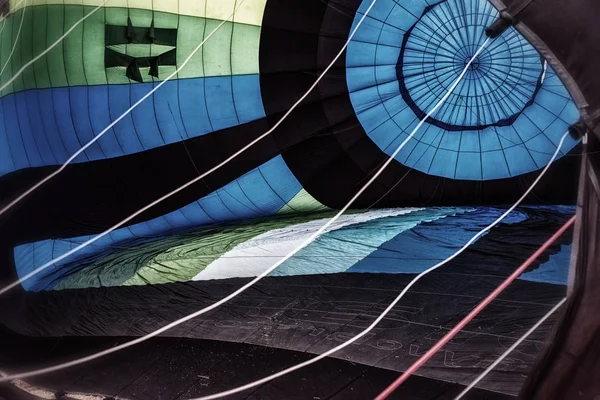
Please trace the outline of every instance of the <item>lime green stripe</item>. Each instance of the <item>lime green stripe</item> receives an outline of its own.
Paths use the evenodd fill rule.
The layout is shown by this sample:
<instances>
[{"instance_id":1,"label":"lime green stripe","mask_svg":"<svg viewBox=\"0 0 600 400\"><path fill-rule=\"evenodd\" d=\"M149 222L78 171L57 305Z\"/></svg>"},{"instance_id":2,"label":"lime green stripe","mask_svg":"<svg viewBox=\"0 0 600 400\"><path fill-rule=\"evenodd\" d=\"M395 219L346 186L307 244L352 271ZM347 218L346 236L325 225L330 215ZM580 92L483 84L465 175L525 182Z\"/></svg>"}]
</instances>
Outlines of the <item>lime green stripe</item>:
<instances>
[{"instance_id":1,"label":"lime green stripe","mask_svg":"<svg viewBox=\"0 0 600 400\"><path fill-rule=\"evenodd\" d=\"M301 189L294 197L277 212L277 214L286 214L304 212L310 212L323 211L329 208L319 202L313 197L304 189Z\"/></svg>"},{"instance_id":2,"label":"lime green stripe","mask_svg":"<svg viewBox=\"0 0 600 400\"><path fill-rule=\"evenodd\" d=\"M135 26L149 26L153 16L152 11L139 9L105 8L99 10L72 31L63 42L29 68L0 94L3 96L13 92L36 88L132 83L125 75L125 68L104 69L105 23L125 25L129 16ZM14 53L6 69L0 78L0 82L4 83L23 65L55 41L78 20L92 11L94 7L71 5L43 5L17 10L6 19L6 26L0 38L0 61L2 66L7 60L20 24L22 13L26 12L23 27ZM255 74L259 72L258 52L260 39L260 26L236 23L226 23L209 39L201 50L197 52L176 78L193 78L211 76ZM161 80L176 70L210 32L219 25L222 21L157 12L153 14L156 28L178 28L177 53L177 66L160 66ZM123 47L132 49L132 54L138 55L141 51L139 45ZM149 55L160 51L148 44L146 51ZM141 71L145 81L150 82L158 80Z\"/></svg>"},{"instance_id":3,"label":"lime green stripe","mask_svg":"<svg viewBox=\"0 0 600 400\"><path fill-rule=\"evenodd\" d=\"M223 20L227 19L234 10L236 6L240 4L240 0L110 0L103 5L107 8L128 8L190 16L195 17ZM267 0L245 0L238 9L233 19L234 22L239 23L261 26L265 7ZM16 0L10 0L11 11L14 12L25 7L45 5L82 5L95 7L102 4L104 0L28 0L26 5L24 1Z\"/></svg>"}]
</instances>

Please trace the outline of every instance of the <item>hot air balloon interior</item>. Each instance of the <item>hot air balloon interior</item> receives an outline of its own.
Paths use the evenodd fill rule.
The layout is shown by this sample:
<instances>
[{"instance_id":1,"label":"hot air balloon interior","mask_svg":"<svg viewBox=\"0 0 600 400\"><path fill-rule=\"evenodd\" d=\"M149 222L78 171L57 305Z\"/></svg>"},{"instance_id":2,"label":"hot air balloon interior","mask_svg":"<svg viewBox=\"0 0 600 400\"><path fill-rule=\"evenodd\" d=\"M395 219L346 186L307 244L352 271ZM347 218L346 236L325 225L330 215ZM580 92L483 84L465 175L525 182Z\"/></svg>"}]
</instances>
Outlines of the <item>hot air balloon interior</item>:
<instances>
[{"instance_id":1,"label":"hot air balloon interior","mask_svg":"<svg viewBox=\"0 0 600 400\"><path fill-rule=\"evenodd\" d=\"M188 400L200 398L287 399L563 399L573 387L587 400L600 393L592 378L564 379L573 366L561 358L561 344L599 368L600 349L589 335L600 323L583 294L595 275L598 210L598 146L600 115L599 53L589 49L600 33L593 33L600 6L589 1L529 0L1 0L0 15L0 399ZM540 394L552 382L559 387Z\"/></svg>"}]
</instances>

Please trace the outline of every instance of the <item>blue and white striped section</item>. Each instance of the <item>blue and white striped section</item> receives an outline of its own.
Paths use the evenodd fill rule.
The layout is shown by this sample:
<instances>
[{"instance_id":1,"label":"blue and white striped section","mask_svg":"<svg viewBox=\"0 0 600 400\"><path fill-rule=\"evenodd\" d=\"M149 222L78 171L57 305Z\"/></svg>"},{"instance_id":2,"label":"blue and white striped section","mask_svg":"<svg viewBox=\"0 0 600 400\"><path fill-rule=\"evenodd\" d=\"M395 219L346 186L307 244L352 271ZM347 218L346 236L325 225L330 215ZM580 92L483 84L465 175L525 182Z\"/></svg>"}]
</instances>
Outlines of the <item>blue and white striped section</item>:
<instances>
[{"instance_id":1,"label":"blue and white striped section","mask_svg":"<svg viewBox=\"0 0 600 400\"><path fill-rule=\"evenodd\" d=\"M67 273L64 267L76 261L91 257L136 239L154 237L186 229L218 222L241 220L272 215L280 210L302 190L302 186L291 172L281 156L277 156L263 165L205 197L177 210L152 220L116 230L75 254L56 264L23 283L24 289L33 291L51 289L54 278ZM18 246L13 250L17 274L21 277L88 240L94 236L83 236L78 238L45 240Z\"/></svg>"},{"instance_id":2,"label":"blue and white striped section","mask_svg":"<svg viewBox=\"0 0 600 400\"><path fill-rule=\"evenodd\" d=\"M277 276L324 274L344 272L360 261L365 259L383 243L401 233L410 229L423 222L436 220L458 212L452 208L434 209L384 209L355 214L343 215L317 239L273 271L270 275ZM196 276L193 280L221 279L235 277L251 277L259 275L270 268L277 262L300 245L326 223L330 219L324 218L276 229L257 236L237 246L214 261Z\"/></svg>"},{"instance_id":3,"label":"blue and white striped section","mask_svg":"<svg viewBox=\"0 0 600 400\"><path fill-rule=\"evenodd\" d=\"M0 176L24 168L61 164L151 90L157 82L131 85L107 85L38 89L11 94L0 99ZM260 88L259 74L185 79L169 81L122 120L77 158L74 162L83 162L111 158L140 152L235 126L265 117Z\"/></svg>"},{"instance_id":4,"label":"blue and white striped section","mask_svg":"<svg viewBox=\"0 0 600 400\"><path fill-rule=\"evenodd\" d=\"M449 257L457 251L475 235L499 217L506 210L481 208L467 211L435 223L424 225L420 225L409 231L404 232L392 238L377 249L367 257L351 267L347 272L376 273L420 273ZM518 212L512 212L502 223L507 224L515 224L526 220L528 215Z\"/></svg>"}]
</instances>

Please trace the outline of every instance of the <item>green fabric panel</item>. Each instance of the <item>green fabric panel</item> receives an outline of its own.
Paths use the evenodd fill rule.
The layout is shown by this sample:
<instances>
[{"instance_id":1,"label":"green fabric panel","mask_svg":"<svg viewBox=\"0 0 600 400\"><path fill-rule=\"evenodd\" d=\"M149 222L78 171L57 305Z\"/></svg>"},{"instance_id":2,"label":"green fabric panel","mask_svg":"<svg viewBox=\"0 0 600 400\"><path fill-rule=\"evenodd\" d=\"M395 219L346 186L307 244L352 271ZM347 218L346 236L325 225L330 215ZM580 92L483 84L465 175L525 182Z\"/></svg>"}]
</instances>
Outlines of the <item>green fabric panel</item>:
<instances>
[{"instance_id":1,"label":"green fabric panel","mask_svg":"<svg viewBox=\"0 0 600 400\"><path fill-rule=\"evenodd\" d=\"M173 49L173 46L159 45L153 44L149 46L148 45L132 44L127 45L118 45L106 46L110 49L120 53L126 54L130 56L138 58L140 57L157 56L166 52Z\"/></svg>"},{"instance_id":2,"label":"green fabric panel","mask_svg":"<svg viewBox=\"0 0 600 400\"><path fill-rule=\"evenodd\" d=\"M33 54L36 55L44 51L47 47L46 40L35 40L39 38L45 38L48 29L50 8L46 7L34 7L31 9L33 16L33 29L32 34ZM42 87L47 87L51 86L50 76L48 64L48 57L44 57L33 65L37 86Z\"/></svg>"},{"instance_id":3,"label":"green fabric panel","mask_svg":"<svg viewBox=\"0 0 600 400\"><path fill-rule=\"evenodd\" d=\"M130 8L128 9L129 13L129 17L131 19L133 26L137 26L150 27L153 17L160 18L160 14L156 16L152 15L155 14L150 10Z\"/></svg>"},{"instance_id":4,"label":"green fabric panel","mask_svg":"<svg viewBox=\"0 0 600 400\"><path fill-rule=\"evenodd\" d=\"M202 49L203 53L204 69L205 76L212 76L231 75L231 49L233 24L228 22L223 25L204 45ZM222 22L214 20L207 20L205 31L205 36L209 34Z\"/></svg>"},{"instance_id":5,"label":"green fabric panel","mask_svg":"<svg viewBox=\"0 0 600 400\"><path fill-rule=\"evenodd\" d=\"M259 72L259 46L260 34L260 27L250 25L234 24L233 33L231 55L232 74L236 75L253 74ZM255 33L258 29L258 35Z\"/></svg>"},{"instance_id":6,"label":"green fabric panel","mask_svg":"<svg viewBox=\"0 0 600 400\"><path fill-rule=\"evenodd\" d=\"M2 63L3 67L6 63L10 56L11 57L3 73L3 75L10 76L12 75L11 69L16 72L21 64L21 53L19 48L19 44L21 40L19 32L19 28L21 24L21 19L24 11L22 10L15 14L10 27L11 29L11 39L6 48L6 57ZM13 90L20 91L24 89L24 75L22 75L12 83ZM14 51L11 56L11 52L14 46ZM23 29L27 28L23 23Z\"/></svg>"},{"instance_id":7,"label":"green fabric panel","mask_svg":"<svg viewBox=\"0 0 600 400\"><path fill-rule=\"evenodd\" d=\"M126 25L129 16L134 26L150 26L154 17L155 28L178 29L177 60L179 66L211 31L223 21L136 9L116 8L109 7L98 10L79 25L59 44L29 68L0 94L4 96L15 91L36 88L110 84L127 84L132 83L125 75L125 68L104 69L104 49L105 23L116 25ZM258 54L261 27L257 26L228 22L212 37L179 74L177 78L185 78L259 73ZM23 28L14 53L5 71L0 78L0 82L5 82L26 63L54 42L80 19L91 12L95 7L76 5L38 5L25 8ZM6 26L0 38L0 63L6 63L19 27L23 9L9 15L5 22ZM148 52L147 56L161 54L162 48L153 44L140 49L125 45L126 52ZM161 66L159 70L162 79L176 70L175 66ZM151 82L155 79L142 70L144 81Z\"/></svg>"},{"instance_id":8,"label":"green fabric panel","mask_svg":"<svg viewBox=\"0 0 600 400\"><path fill-rule=\"evenodd\" d=\"M13 17L5 19L5 25L1 35L0 36L0 70L4 67L7 59L11 50L13 25L14 18ZM11 77L12 73L11 69L12 67L11 65L7 65L4 71L0 76L0 82L3 86L10 77ZM2 95L12 92L12 83L2 93Z\"/></svg>"},{"instance_id":9,"label":"green fabric panel","mask_svg":"<svg viewBox=\"0 0 600 400\"><path fill-rule=\"evenodd\" d=\"M206 20L185 16L181 16L178 30L177 61L178 65L181 65L194 49L200 43L205 31ZM187 64L178 74L179 78L188 78L198 76L205 76L203 61L203 49L195 53Z\"/></svg>"},{"instance_id":10,"label":"green fabric panel","mask_svg":"<svg viewBox=\"0 0 600 400\"><path fill-rule=\"evenodd\" d=\"M47 62L50 75L50 82L52 87L61 87L68 86L66 72L64 66L64 44L59 44L43 57ZM64 7L59 5L52 6L48 6L48 23L45 40L46 46L49 46L57 40L64 32ZM40 40L40 38L35 39Z\"/></svg>"},{"instance_id":11,"label":"green fabric panel","mask_svg":"<svg viewBox=\"0 0 600 400\"><path fill-rule=\"evenodd\" d=\"M33 13L33 9L26 8L25 11L23 23L19 39L13 57L13 70L18 70L23 63L33 58ZM28 68L22 73L23 83L25 88L34 87L36 86L35 72L35 68ZM14 57L18 55L18 58Z\"/></svg>"},{"instance_id":12,"label":"green fabric panel","mask_svg":"<svg viewBox=\"0 0 600 400\"><path fill-rule=\"evenodd\" d=\"M108 8L104 8L104 12L106 24L126 26L127 24L127 20L129 16L129 10L124 8L116 8L110 7Z\"/></svg>"},{"instance_id":13,"label":"green fabric panel","mask_svg":"<svg viewBox=\"0 0 600 400\"><path fill-rule=\"evenodd\" d=\"M104 49L104 23L105 19L103 10L100 10L85 20L83 27L83 36L82 40L86 45L83 46L83 63L84 73L88 85L98 85L107 83L107 78L105 70L103 67ZM90 12L91 8L86 8L84 11L86 14ZM100 44L102 45L87 45L88 43Z\"/></svg>"},{"instance_id":14,"label":"green fabric panel","mask_svg":"<svg viewBox=\"0 0 600 400\"><path fill-rule=\"evenodd\" d=\"M176 14L172 14L159 12L154 12L154 20L155 28L167 28L171 29L178 28L181 23L179 19L185 16L180 16ZM196 24L201 23L202 27L203 25L204 18L195 17L193 23Z\"/></svg>"},{"instance_id":15,"label":"green fabric panel","mask_svg":"<svg viewBox=\"0 0 600 400\"><path fill-rule=\"evenodd\" d=\"M121 251L116 252L101 259L63 280L56 286L54 290L109 286L157 284L189 281L215 260L239 244L268 231L317 219L329 218L335 215L335 211L329 211L300 215L253 220L231 226L203 229L187 234L172 236L136 246L132 245ZM355 209L349 214L361 212Z\"/></svg>"},{"instance_id":16,"label":"green fabric panel","mask_svg":"<svg viewBox=\"0 0 600 400\"><path fill-rule=\"evenodd\" d=\"M329 208L319 202L310 195L305 189L301 189L291 200L278 211L278 214L284 214L302 212L308 212L323 211Z\"/></svg>"},{"instance_id":17,"label":"green fabric panel","mask_svg":"<svg viewBox=\"0 0 600 400\"><path fill-rule=\"evenodd\" d=\"M87 85L84 67L83 56L83 48L87 46L93 46L97 44L90 42L84 43L83 38L85 24L79 24L64 40L64 69L66 70L67 80L70 86ZM90 7L75 6L65 7L65 21L64 23L66 27L71 27L89 11ZM100 60L96 60L96 64L100 64ZM88 62L93 63L93 59Z\"/></svg>"}]
</instances>

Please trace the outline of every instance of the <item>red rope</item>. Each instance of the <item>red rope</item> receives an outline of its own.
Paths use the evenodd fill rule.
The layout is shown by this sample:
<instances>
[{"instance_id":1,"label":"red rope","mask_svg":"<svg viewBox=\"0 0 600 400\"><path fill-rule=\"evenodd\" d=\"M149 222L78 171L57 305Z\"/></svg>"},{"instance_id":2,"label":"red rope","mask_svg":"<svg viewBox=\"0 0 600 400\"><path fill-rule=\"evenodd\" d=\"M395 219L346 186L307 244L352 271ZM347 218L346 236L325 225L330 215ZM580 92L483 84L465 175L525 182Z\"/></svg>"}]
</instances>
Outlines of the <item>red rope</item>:
<instances>
[{"instance_id":1,"label":"red rope","mask_svg":"<svg viewBox=\"0 0 600 400\"><path fill-rule=\"evenodd\" d=\"M456 335L476 316L516 279L545 251L575 222L576 217L574 216L564 225L549 239L514 272L497 288L450 331L426 353L413 364L398 378L376 397L375 400L384 400L390 395L404 382L422 366L436 353Z\"/></svg>"}]
</instances>

